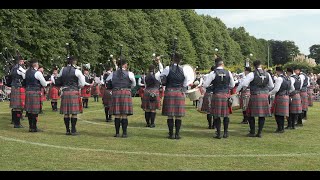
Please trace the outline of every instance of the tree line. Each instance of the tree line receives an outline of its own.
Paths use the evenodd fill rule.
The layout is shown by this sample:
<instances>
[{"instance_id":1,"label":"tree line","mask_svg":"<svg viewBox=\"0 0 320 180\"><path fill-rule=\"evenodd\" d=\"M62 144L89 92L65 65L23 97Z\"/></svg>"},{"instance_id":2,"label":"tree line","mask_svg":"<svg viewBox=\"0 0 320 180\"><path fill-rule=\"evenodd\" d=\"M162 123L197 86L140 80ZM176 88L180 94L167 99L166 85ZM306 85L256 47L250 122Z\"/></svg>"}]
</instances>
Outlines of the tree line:
<instances>
[{"instance_id":1,"label":"tree line","mask_svg":"<svg viewBox=\"0 0 320 180\"><path fill-rule=\"evenodd\" d=\"M6 47L12 51L18 49L25 59L36 58L47 68L57 64L61 67L64 63L67 54L66 43L70 43L70 53L78 58L81 63L89 63L97 70L102 71L102 65L106 64L112 55L119 58L119 44L123 44L123 56L129 61L129 65L132 71L139 73L147 69L148 64L153 63L152 53L158 53L163 55L164 64L169 65L170 57L174 37L178 37L177 51L183 54L183 63L189 64L202 70L210 69L213 64L214 53L222 57L228 66L244 64L246 58L262 60L266 65L269 58L270 65L283 64L289 61L293 54L298 54L299 50L293 41L283 41L258 39L248 33L243 27L235 28L228 28L220 19L205 15L198 15L194 10L186 9L132 9L128 10L124 9L0 9L0 49L2 50ZM1 72L3 75L3 63L1 63Z\"/></svg>"}]
</instances>

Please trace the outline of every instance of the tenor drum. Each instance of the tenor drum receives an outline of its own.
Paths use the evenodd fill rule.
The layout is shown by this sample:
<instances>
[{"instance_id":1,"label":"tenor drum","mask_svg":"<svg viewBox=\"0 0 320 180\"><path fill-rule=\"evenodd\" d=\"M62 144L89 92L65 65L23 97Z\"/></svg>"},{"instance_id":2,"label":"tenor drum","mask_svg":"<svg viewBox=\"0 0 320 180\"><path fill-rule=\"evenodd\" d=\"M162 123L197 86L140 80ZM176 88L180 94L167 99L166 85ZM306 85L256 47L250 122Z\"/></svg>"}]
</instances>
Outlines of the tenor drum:
<instances>
[{"instance_id":1,"label":"tenor drum","mask_svg":"<svg viewBox=\"0 0 320 180\"><path fill-rule=\"evenodd\" d=\"M201 93L199 89L197 88L193 88L195 89L188 90L186 93L188 97L190 100L191 101L199 100L200 96L201 98Z\"/></svg>"}]
</instances>

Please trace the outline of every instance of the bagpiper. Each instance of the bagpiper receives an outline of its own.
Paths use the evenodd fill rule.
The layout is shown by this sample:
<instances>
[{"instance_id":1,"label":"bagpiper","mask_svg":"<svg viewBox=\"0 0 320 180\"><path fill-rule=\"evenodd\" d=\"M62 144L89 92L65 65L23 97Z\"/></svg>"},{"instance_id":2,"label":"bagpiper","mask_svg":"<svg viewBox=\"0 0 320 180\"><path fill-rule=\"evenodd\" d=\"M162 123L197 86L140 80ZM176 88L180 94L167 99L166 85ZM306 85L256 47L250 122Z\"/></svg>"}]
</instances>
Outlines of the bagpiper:
<instances>
[{"instance_id":1,"label":"bagpiper","mask_svg":"<svg viewBox=\"0 0 320 180\"><path fill-rule=\"evenodd\" d=\"M239 80L239 86L237 88L236 92L240 92L240 99L239 97L240 103L240 108L242 109L243 119L241 123L242 124L248 124L248 118L249 118L246 113L246 110L248 106L248 104L250 97L250 86L247 86L244 90L243 86L243 82L246 76L251 72L251 68L249 67L245 67L245 70L242 79Z\"/></svg>"},{"instance_id":2,"label":"bagpiper","mask_svg":"<svg viewBox=\"0 0 320 180\"><path fill-rule=\"evenodd\" d=\"M82 89L81 87L81 94L83 106L84 108L88 108L88 101L91 96L91 87L92 87L94 82L90 75L89 74L89 70L85 68L84 67L83 74L85 78L85 85Z\"/></svg>"},{"instance_id":3,"label":"bagpiper","mask_svg":"<svg viewBox=\"0 0 320 180\"><path fill-rule=\"evenodd\" d=\"M308 98L308 94L307 89L310 85L310 80L308 76L303 72L301 70L297 65L294 69L295 73L300 77L301 81L301 88L300 93L302 108L302 113L299 115L298 120L296 125L299 126L303 126L303 121L302 123L303 118L305 121L307 118L308 104L309 106Z\"/></svg>"},{"instance_id":4,"label":"bagpiper","mask_svg":"<svg viewBox=\"0 0 320 180\"><path fill-rule=\"evenodd\" d=\"M58 108L57 102L60 97L59 94L60 86L58 86L59 83L56 84L56 82L58 78L58 68L55 67L53 70L51 77L52 85L50 91L50 96L52 109L53 111L57 111L58 110L57 106Z\"/></svg>"},{"instance_id":5,"label":"bagpiper","mask_svg":"<svg viewBox=\"0 0 320 180\"><path fill-rule=\"evenodd\" d=\"M102 91L104 92L103 95L102 100L104 107L105 112L106 122L112 122L112 116L110 112L110 109L112 105L112 84L111 80L108 80L107 82L108 77L112 72L112 67L108 66L107 68L106 66L106 71L104 75L103 76L103 82L102 80L104 90Z\"/></svg>"}]
</instances>

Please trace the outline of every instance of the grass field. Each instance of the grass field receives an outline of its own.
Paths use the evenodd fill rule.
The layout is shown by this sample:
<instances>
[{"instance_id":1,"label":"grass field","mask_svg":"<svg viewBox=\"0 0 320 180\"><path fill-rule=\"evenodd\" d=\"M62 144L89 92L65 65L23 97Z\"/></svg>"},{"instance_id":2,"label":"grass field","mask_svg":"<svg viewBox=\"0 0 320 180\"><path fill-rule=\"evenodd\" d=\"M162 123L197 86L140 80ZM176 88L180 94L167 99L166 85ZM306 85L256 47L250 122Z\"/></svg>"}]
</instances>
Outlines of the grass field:
<instances>
[{"instance_id":1,"label":"grass field","mask_svg":"<svg viewBox=\"0 0 320 180\"><path fill-rule=\"evenodd\" d=\"M246 137L248 130L248 125L239 124L242 119L240 110L235 111L230 117L229 138L225 139L213 139L214 130L207 129L207 123L206 116L196 111L189 100L187 100L187 113L183 121L181 131L182 140L170 140L166 138L167 132L166 117L157 114L156 123L156 128L145 128L144 114L140 107L140 98L134 98L134 115L129 117L128 138L114 138L114 123L105 123L105 118L100 99L98 103L90 99L89 106L79 117L77 128L80 136L66 136L62 115L51 111L50 100L44 103L44 114L40 115L38 126L45 132L33 133L28 133L28 120L21 121L25 128L15 130L10 123L11 116L7 101L0 103L0 170L172 170L176 171L185 170L314 170L320 170L320 125L318 120L320 103L316 102L313 107L309 107L308 119L303 127L287 131L283 134L275 134L276 124L274 118L267 118L262 138L252 138Z\"/></svg>"}]
</instances>

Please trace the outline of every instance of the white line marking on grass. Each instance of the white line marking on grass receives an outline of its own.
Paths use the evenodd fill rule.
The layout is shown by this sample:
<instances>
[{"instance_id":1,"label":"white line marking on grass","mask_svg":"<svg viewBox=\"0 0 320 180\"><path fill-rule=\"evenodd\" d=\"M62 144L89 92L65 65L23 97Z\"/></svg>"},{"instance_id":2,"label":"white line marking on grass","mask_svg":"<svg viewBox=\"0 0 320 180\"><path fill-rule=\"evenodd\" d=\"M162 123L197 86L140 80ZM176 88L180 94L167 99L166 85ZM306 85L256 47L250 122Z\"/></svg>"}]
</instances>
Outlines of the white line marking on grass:
<instances>
[{"instance_id":1,"label":"white line marking on grass","mask_svg":"<svg viewBox=\"0 0 320 180\"><path fill-rule=\"evenodd\" d=\"M318 153L298 153L276 154L214 154L210 155L202 154L201 155L197 154L182 154L160 153L154 153L142 151L127 151L115 150L99 149L83 148L75 147L61 146L42 143L32 142L18 139L1 136L0 135L0 139L7 141L17 142L21 143L34 145L38 146L55 148L59 149L74 150L82 151L97 152L104 152L118 154L123 154L144 155L158 156L175 157L182 157L203 158L207 158L228 157L287 157L308 156L319 156L320 154Z\"/></svg>"}]
</instances>

